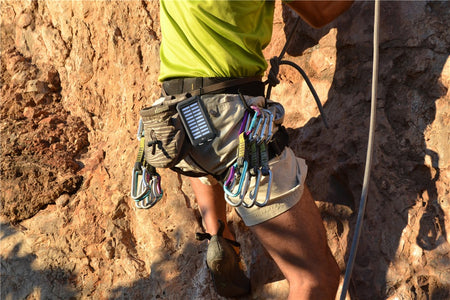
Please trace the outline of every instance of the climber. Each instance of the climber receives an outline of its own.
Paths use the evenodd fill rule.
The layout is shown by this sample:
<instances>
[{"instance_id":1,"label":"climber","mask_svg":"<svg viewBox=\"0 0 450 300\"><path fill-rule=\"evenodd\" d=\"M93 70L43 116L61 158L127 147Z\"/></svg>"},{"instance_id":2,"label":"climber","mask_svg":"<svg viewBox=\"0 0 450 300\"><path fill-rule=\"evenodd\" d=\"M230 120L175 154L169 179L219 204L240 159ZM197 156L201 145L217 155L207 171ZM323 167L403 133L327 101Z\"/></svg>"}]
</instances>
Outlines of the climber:
<instances>
[{"instance_id":1,"label":"climber","mask_svg":"<svg viewBox=\"0 0 450 300\"><path fill-rule=\"evenodd\" d=\"M277 121L273 127L276 132L268 145L272 178L270 192L267 178L261 179L259 188L253 190L261 200L271 194L267 205L241 205L234 207L239 215L256 236L277 264L289 283L289 299L334 299L339 280L340 271L327 245L326 233L318 209L305 184L307 168L305 161L296 157L287 145L285 132L281 126L284 111L280 104L267 102L264 98L264 85L260 79L268 65L261 51L271 40L274 6L274 1L205 0L201 1L173 0L160 0L160 13L162 40L160 52L161 66L159 79L162 83L162 94L166 96L199 93L216 133L212 141L196 147L173 168L191 177L191 183L210 241L208 248L207 260L217 292L224 297L241 296L250 293L250 283L239 263L238 246L227 225L223 184L228 170L235 159L238 145L239 128L249 106L254 107L256 113L270 105ZM284 1L307 22L314 27L320 27L329 23L351 6L352 1ZM204 93L208 87L222 83L221 88Z\"/></svg>"}]
</instances>

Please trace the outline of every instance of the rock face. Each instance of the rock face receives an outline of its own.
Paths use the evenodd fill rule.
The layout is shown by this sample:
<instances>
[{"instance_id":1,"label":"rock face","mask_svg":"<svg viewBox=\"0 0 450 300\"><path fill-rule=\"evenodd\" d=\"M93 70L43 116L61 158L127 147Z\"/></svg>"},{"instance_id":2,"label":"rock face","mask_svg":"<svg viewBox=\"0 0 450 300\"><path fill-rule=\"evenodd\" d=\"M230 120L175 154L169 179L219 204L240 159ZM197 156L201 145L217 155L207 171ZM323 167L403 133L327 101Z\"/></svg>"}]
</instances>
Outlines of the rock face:
<instances>
[{"instance_id":1,"label":"rock face","mask_svg":"<svg viewBox=\"0 0 450 300\"><path fill-rule=\"evenodd\" d=\"M2 299L156 299L217 299L205 263L206 244L195 241L194 233L203 230L189 181L170 171L160 170L165 197L151 210L137 210L129 197L130 174L137 151L136 134L139 110L159 97L159 5L157 1L1 1L1 8L1 98L1 279ZM353 299L449 299L450 287L450 171L450 94L450 20L448 2L381 2L380 59L376 131L372 175L364 224L350 289ZM330 246L342 270L347 260L360 200L369 123L373 19L373 2L356 2L352 8L335 22L322 29L312 29L301 22L284 57L299 64L309 76L322 102L330 129L325 129L313 98L305 82L294 69L282 66L280 72L281 83L272 91L272 98L280 101L286 108L286 122L294 151L307 159L309 170L307 182L322 212ZM248 275L252 277L253 299L281 299L287 296L287 282L250 231L230 208L229 221L243 247L242 252ZM279 54L294 23L294 14L277 3L273 40L265 52L267 58Z\"/></svg>"}]
</instances>

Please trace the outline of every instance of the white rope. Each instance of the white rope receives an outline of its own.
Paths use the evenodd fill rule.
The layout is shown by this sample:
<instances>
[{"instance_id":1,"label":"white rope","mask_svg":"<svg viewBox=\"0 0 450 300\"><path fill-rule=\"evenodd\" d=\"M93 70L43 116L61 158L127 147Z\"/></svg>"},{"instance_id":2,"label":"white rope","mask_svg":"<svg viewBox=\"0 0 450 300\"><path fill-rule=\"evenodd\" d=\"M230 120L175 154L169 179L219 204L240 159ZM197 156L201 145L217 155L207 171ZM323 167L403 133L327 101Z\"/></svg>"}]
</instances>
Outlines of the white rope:
<instances>
[{"instance_id":1,"label":"white rope","mask_svg":"<svg viewBox=\"0 0 450 300\"><path fill-rule=\"evenodd\" d=\"M367 149L365 170L360 202L355 231L349 256L349 260L347 264L344 281L341 293L340 300L345 300L352 272L358 246L363 222L369 184L372 159L375 126L376 124L376 109L377 95L378 73L378 67L379 53L378 48L379 42L378 38L379 34L379 9L380 5L379 0L375 0L374 24L373 45L373 68L372 79L371 102L371 106L370 123L368 143Z\"/></svg>"}]
</instances>

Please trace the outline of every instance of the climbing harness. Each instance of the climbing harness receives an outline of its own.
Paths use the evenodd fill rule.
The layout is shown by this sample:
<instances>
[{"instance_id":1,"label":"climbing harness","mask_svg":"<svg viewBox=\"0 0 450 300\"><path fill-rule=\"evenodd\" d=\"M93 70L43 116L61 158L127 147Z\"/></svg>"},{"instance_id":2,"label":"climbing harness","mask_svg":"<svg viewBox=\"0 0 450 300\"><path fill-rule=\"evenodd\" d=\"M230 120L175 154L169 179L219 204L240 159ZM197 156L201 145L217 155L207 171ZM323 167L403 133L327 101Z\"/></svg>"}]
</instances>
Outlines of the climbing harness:
<instances>
[{"instance_id":1,"label":"climbing harness","mask_svg":"<svg viewBox=\"0 0 450 300\"><path fill-rule=\"evenodd\" d=\"M372 77L371 100L371 107L369 131L368 143L366 157L366 162L362 189L359 208L356 225L346 270L342 289L340 297L340 300L345 300L351 276L359 242L364 216L367 199L370 177L374 140L374 134L376 123L377 88L378 82L379 41L379 28L380 8L380 4L379 0L375 0L374 5L374 22L373 45L373 68Z\"/></svg>"},{"instance_id":2,"label":"climbing harness","mask_svg":"<svg viewBox=\"0 0 450 300\"><path fill-rule=\"evenodd\" d=\"M144 156L145 140L144 135L143 122L140 118L137 136L139 144L139 149L136 161L132 172L131 193L131 197L135 202L136 207L146 209L155 205L163 196L163 191L161 188L161 178L154 167L146 163Z\"/></svg>"},{"instance_id":3,"label":"climbing harness","mask_svg":"<svg viewBox=\"0 0 450 300\"><path fill-rule=\"evenodd\" d=\"M225 199L229 205L236 207L241 205L246 208L266 206L270 198L273 176L269 163L269 150L277 155L281 152L286 144L275 141L274 134L275 130L274 125L275 117L273 112L269 110L267 101L270 97L271 89L279 83L278 74L280 65L288 65L293 67L302 75L313 95L322 117L324 124L328 128L320 100L306 74L299 66L294 63L282 59L299 23L298 18L279 56L270 60L271 67L266 81L262 83L258 77L248 77L228 80L212 79L211 84L204 86L204 81L209 82L209 78L187 78L193 83L188 85L183 82L182 86L196 86L197 89L189 91L180 90L176 84L163 85L163 93L168 99L154 107L146 108L141 111L141 116L145 118L140 120L138 132L138 138L140 146L137 160L133 169L132 179L131 196L135 201L138 208L148 208L153 206L162 198L163 194L160 183L161 179L155 168L148 163L149 158L151 164L157 167L173 167L182 155L177 155L175 151L187 151L183 145L185 139L184 134L188 135L190 145L195 147L211 141L216 135L209 121L209 115L203 107L199 96L218 91L237 91L246 110L239 130L237 156L235 161L229 169L223 184ZM252 83L260 84L256 90L267 85L264 107L249 106L240 91L240 86L247 88ZM177 97L170 98L165 88L190 95L188 100L178 103ZM258 199L258 193L262 181L268 185L265 195ZM145 134L149 140L148 145L145 144L143 121L147 130ZM164 140L156 136L165 136L167 132L171 132ZM177 110L172 113L174 104ZM147 148L152 149L149 154Z\"/></svg>"}]
</instances>

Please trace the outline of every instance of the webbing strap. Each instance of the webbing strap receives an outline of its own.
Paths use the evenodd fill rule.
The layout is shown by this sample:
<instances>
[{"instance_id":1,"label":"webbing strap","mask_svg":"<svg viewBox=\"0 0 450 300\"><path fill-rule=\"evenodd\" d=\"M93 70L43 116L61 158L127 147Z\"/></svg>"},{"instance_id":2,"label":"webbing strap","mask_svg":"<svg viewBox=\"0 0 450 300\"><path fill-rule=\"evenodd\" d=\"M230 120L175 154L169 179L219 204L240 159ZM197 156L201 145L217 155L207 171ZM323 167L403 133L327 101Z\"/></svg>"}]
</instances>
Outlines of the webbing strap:
<instances>
[{"instance_id":1,"label":"webbing strap","mask_svg":"<svg viewBox=\"0 0 450 300\"><path fill-rule=\"evenodd\" d=\"M219 90L228 88L253 82L257 82L261 81L261 77L259 76L254 76L250 77L246 77L233 79L206 86L189 92L190 96L195 96L205 94L212 93Z\"/></svg>"},{"instance_id":2,"label":"webbing strap","mask_svg":"<svg viewBox=\"0 0 450 300\"><path fill-rule=\"evenodd\" d=\"M247 142L246 144L245 132L242 132L239 136L238 156L237 160L238 166L242 166L245 159L246 148Z\"/></svg>"},{"instance_id":3,"label":"webbing strap","mask_svg":"<svg viewBox=\"0 0 450 300\"><path fill-rule=\"evenodd\" d=\"M260 153L261 169L262 175L267 176L270 170L268 162L269 160L268 155L268 151L265 143L261 143L260 146Z\"/></svg>"},{"instance_id":4,"label":"webbing strap","mask_svg":"<svg viewBox=\"0 0 450 300\"><path fill-rule=\"evenodd\" d=\"M145 138L141 138L139 142L139 148L136 160L136 163L142 163L144 160L145 141Z\"/></svg>"}]
</instances>

